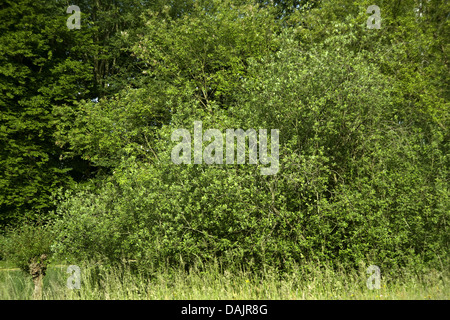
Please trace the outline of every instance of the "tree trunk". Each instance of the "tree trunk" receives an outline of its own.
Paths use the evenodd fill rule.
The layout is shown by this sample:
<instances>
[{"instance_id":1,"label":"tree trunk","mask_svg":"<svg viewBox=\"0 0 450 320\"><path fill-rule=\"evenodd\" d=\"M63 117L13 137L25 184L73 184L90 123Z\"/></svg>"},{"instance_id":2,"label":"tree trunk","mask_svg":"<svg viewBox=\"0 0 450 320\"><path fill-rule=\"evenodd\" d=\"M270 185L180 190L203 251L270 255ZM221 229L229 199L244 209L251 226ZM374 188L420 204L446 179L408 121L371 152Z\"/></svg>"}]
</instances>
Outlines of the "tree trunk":
<instances>
[{"instance_id":1,"label":"tree trunk","mask_svg":"<svg viewBox=\"0 0 450 320\"><path fill-rule=\"evenodd\" d=\"M42 298L43 277L43 275L41 274L39 274L37 277L33 278L34 286L35 284L33 295L33 300L41 300Z\"/></svg>"},{"instance_id":2,"label":"tree trunk","mask_svg":"<svg viewBox=\"0 0 450 320\"><path fill-rule=\"evenodd\" d=\"M36 300L40 300L42 299L42 295L43 279L45 275L46 271L46 265L45 260L47 259L47 255L43 254L38 258L33 258L30 263L30 273L35 286L33 294L33 299Z\"/></svg>"}]
</instances>

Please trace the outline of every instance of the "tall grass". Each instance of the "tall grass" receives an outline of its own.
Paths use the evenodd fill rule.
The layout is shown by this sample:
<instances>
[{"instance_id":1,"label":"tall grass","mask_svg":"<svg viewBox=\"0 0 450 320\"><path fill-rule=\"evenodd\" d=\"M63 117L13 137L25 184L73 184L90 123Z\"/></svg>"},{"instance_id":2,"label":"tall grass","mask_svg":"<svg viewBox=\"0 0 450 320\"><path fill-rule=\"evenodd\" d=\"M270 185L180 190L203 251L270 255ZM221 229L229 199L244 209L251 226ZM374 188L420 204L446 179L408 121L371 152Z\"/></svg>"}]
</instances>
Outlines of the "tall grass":
<instances>
[{"instance_id":1,"label":"tall grass","mask_svg":"<svg viewBox=\"0 0 450 320\"><path fill-rule=\"evenodd\" d=\"M297 272L281 275L274 270L267 269L256 275L242 269L232 271L222 270L217 263L208 266L194 267L187 271L183 267L161 270L150 275L133 272L127 267L107 268L89 265L81 266L81 289L68 289L66 285L69 276L66 272L66 267L50 267L44 281L43 299L47 299L130 300L144 299L165 300L171 299L190 300L206 299L210 300L271 299L289 300L306 299L448 299L450 295L448 284L448 274L434 270L420 275L405 272L401 276L381 275L381 289L369 290L366 285L368 276L364 269L351 271L335 270L325 267L310 267L307 273L305 268L299 268ZM31 299L33 288L32 280L19 270L0 270L0 299Z\"/></svg>"}]
</instances>

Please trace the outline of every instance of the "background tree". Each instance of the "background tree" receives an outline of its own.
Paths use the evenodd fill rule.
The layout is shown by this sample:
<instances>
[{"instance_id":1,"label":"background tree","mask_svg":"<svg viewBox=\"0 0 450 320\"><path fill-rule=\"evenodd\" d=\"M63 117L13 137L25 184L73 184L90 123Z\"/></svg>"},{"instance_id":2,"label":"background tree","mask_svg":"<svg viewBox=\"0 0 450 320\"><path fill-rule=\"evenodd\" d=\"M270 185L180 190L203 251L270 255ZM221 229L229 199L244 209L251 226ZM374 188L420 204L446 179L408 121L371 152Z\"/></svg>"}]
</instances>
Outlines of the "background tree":
<instances>
[{"instance_id":1,"label":"background tree","mask_svg":"<svg viewBox=\"0 0 450 320\"><path fill-rule=\"evenodd\" d=\"M69 115L77 111L76 102L82 100L92 101L116 93L132 81L136 73L140 73L138 62L126 52L127 44L119 36L122 30L137 28L140 20L135 18L144 6L149 4L144 1L78 1L82 16L81 29L69 30L66 25L68 1L21 1L5 1L1 4L0 69L0 146L0 225L14 224L27 213L38 211L43 214L54 208L49 197L59 187L70 188L74 181L86 181L102 168L93 166L89 159L71 151L71 146L58 139L73 119Z\"/></svg>"},{"instance_id":2,"label":"background tree","mask_svg":"<svg viewBox=\"0 0 450 320\"><path fill-rule=\"evenodd\" d=\"M65 27L66 10L55 2L41 1L24 1L5 1L0 11L1 18L0 27L1 31L0 42L0 84L1 88L0 103L0 183L1 187L0 198L0 221L2 225L15 222L27 212L38 210L46 211L49 207L49 195L58 187L71 185L72 177L66 173L73 167L74 171L73 177L83 171L83 161L64 161L60 158L61 153L52 136L54 128L51 112L53 104L64 103L71 104L81 97L88 97L91 89L92 72L90 67L82 62L80 53L69 53L75 42L86 43L86 37L81 34L74 35ZM86 46L79 46L80 51L86 50Z\"/></svg>"}]
</instances>

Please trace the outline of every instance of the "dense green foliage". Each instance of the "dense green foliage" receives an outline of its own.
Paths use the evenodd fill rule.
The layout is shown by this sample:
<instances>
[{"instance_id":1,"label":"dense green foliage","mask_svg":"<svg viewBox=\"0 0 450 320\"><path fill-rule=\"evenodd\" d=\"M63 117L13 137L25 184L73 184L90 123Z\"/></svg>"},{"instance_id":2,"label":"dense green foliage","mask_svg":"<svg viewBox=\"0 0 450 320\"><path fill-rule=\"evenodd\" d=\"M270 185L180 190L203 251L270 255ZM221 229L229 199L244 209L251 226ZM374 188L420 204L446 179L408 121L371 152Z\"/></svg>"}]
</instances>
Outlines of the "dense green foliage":
<instances>
[{"instance_id":1,"label":"dense green foliage","mask_svg":"<svg viewBox=\"0 0 450 320\"><path fill-rule=\"evenodd\" d=\"M368 0L306 1L301 5L295 1L230 1L221 0L163 3L128 0L91 6L81 0L82 22L81 30L66 30L64 9L54 0L32 10L33 20L53 18L46 28L19 18L19 13L7 19L5 12L33 6L24 1L4 7L2 49L4 53L0 67L2 159L0 206L2 224L35 208L54 213L52 250L60 259L95 260L111 265L134 259L139 269L219 260L225 265L245 264L256 270L267 264L284 271L301 262L320 261L354 268L362 264L376 264L385 270L406 266L448 268L449 174L448 17L449 5L439 1L379 1L382 21L380 30L366 28ZM201 121L205 129L280 129L280 167L276 175L260 175L261 164L177 165L171 161L172 131L185 127L193 136L193 121Z\"/></svg>"}]
</instances>

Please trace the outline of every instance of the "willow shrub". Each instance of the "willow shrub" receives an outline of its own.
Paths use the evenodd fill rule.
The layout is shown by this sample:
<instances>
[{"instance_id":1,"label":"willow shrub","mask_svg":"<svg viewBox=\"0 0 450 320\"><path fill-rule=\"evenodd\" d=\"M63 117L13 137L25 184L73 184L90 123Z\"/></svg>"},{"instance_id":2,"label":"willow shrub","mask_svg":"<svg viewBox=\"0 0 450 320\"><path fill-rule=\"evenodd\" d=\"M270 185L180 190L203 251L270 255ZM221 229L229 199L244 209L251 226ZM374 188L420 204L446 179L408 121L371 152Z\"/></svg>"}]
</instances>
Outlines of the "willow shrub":
<instances>
[{"instance_id":1,"label":"willow shrub","mask_svg":"<svg viewBox=\"0 0 450 320\"><path fill-rule=\"evenodd\" d=\"M448 264L448 158L446 154L445 133L441 133L425 115L410 114L397 118L402 105L391 90L391 80L359 55L344 48L350 36L337 36L305 52L288 34L280 37L283 44L278 52L258 60L249 60L250 71L235 93L235 104L227 110L214 109L213 117L202 115L188 105L180 106L170 125L159 129L158 161L150 164L137 161L131 157L123 160L112 176L96 189L86 188L64 197L57 211L60 218L55 227L59 237L53 248L60 255L82 260L99 259L105 264L136 259L136 265L145 268L181 263L188 266L196 262L218 259L225 265L246 265L258 270L266 265L286 270L295 262L316 261L351 267L374 264L387 271L403 266L430 266L442 268ZM184 127L192 132L192 123L203 119L204 129L211 128L276 129L280 129L280 169L276 175L261 176L259 165L175 165L170 158L171 148L176 144L169 139L173 130Z\"/></svg>"}]
</instances>

